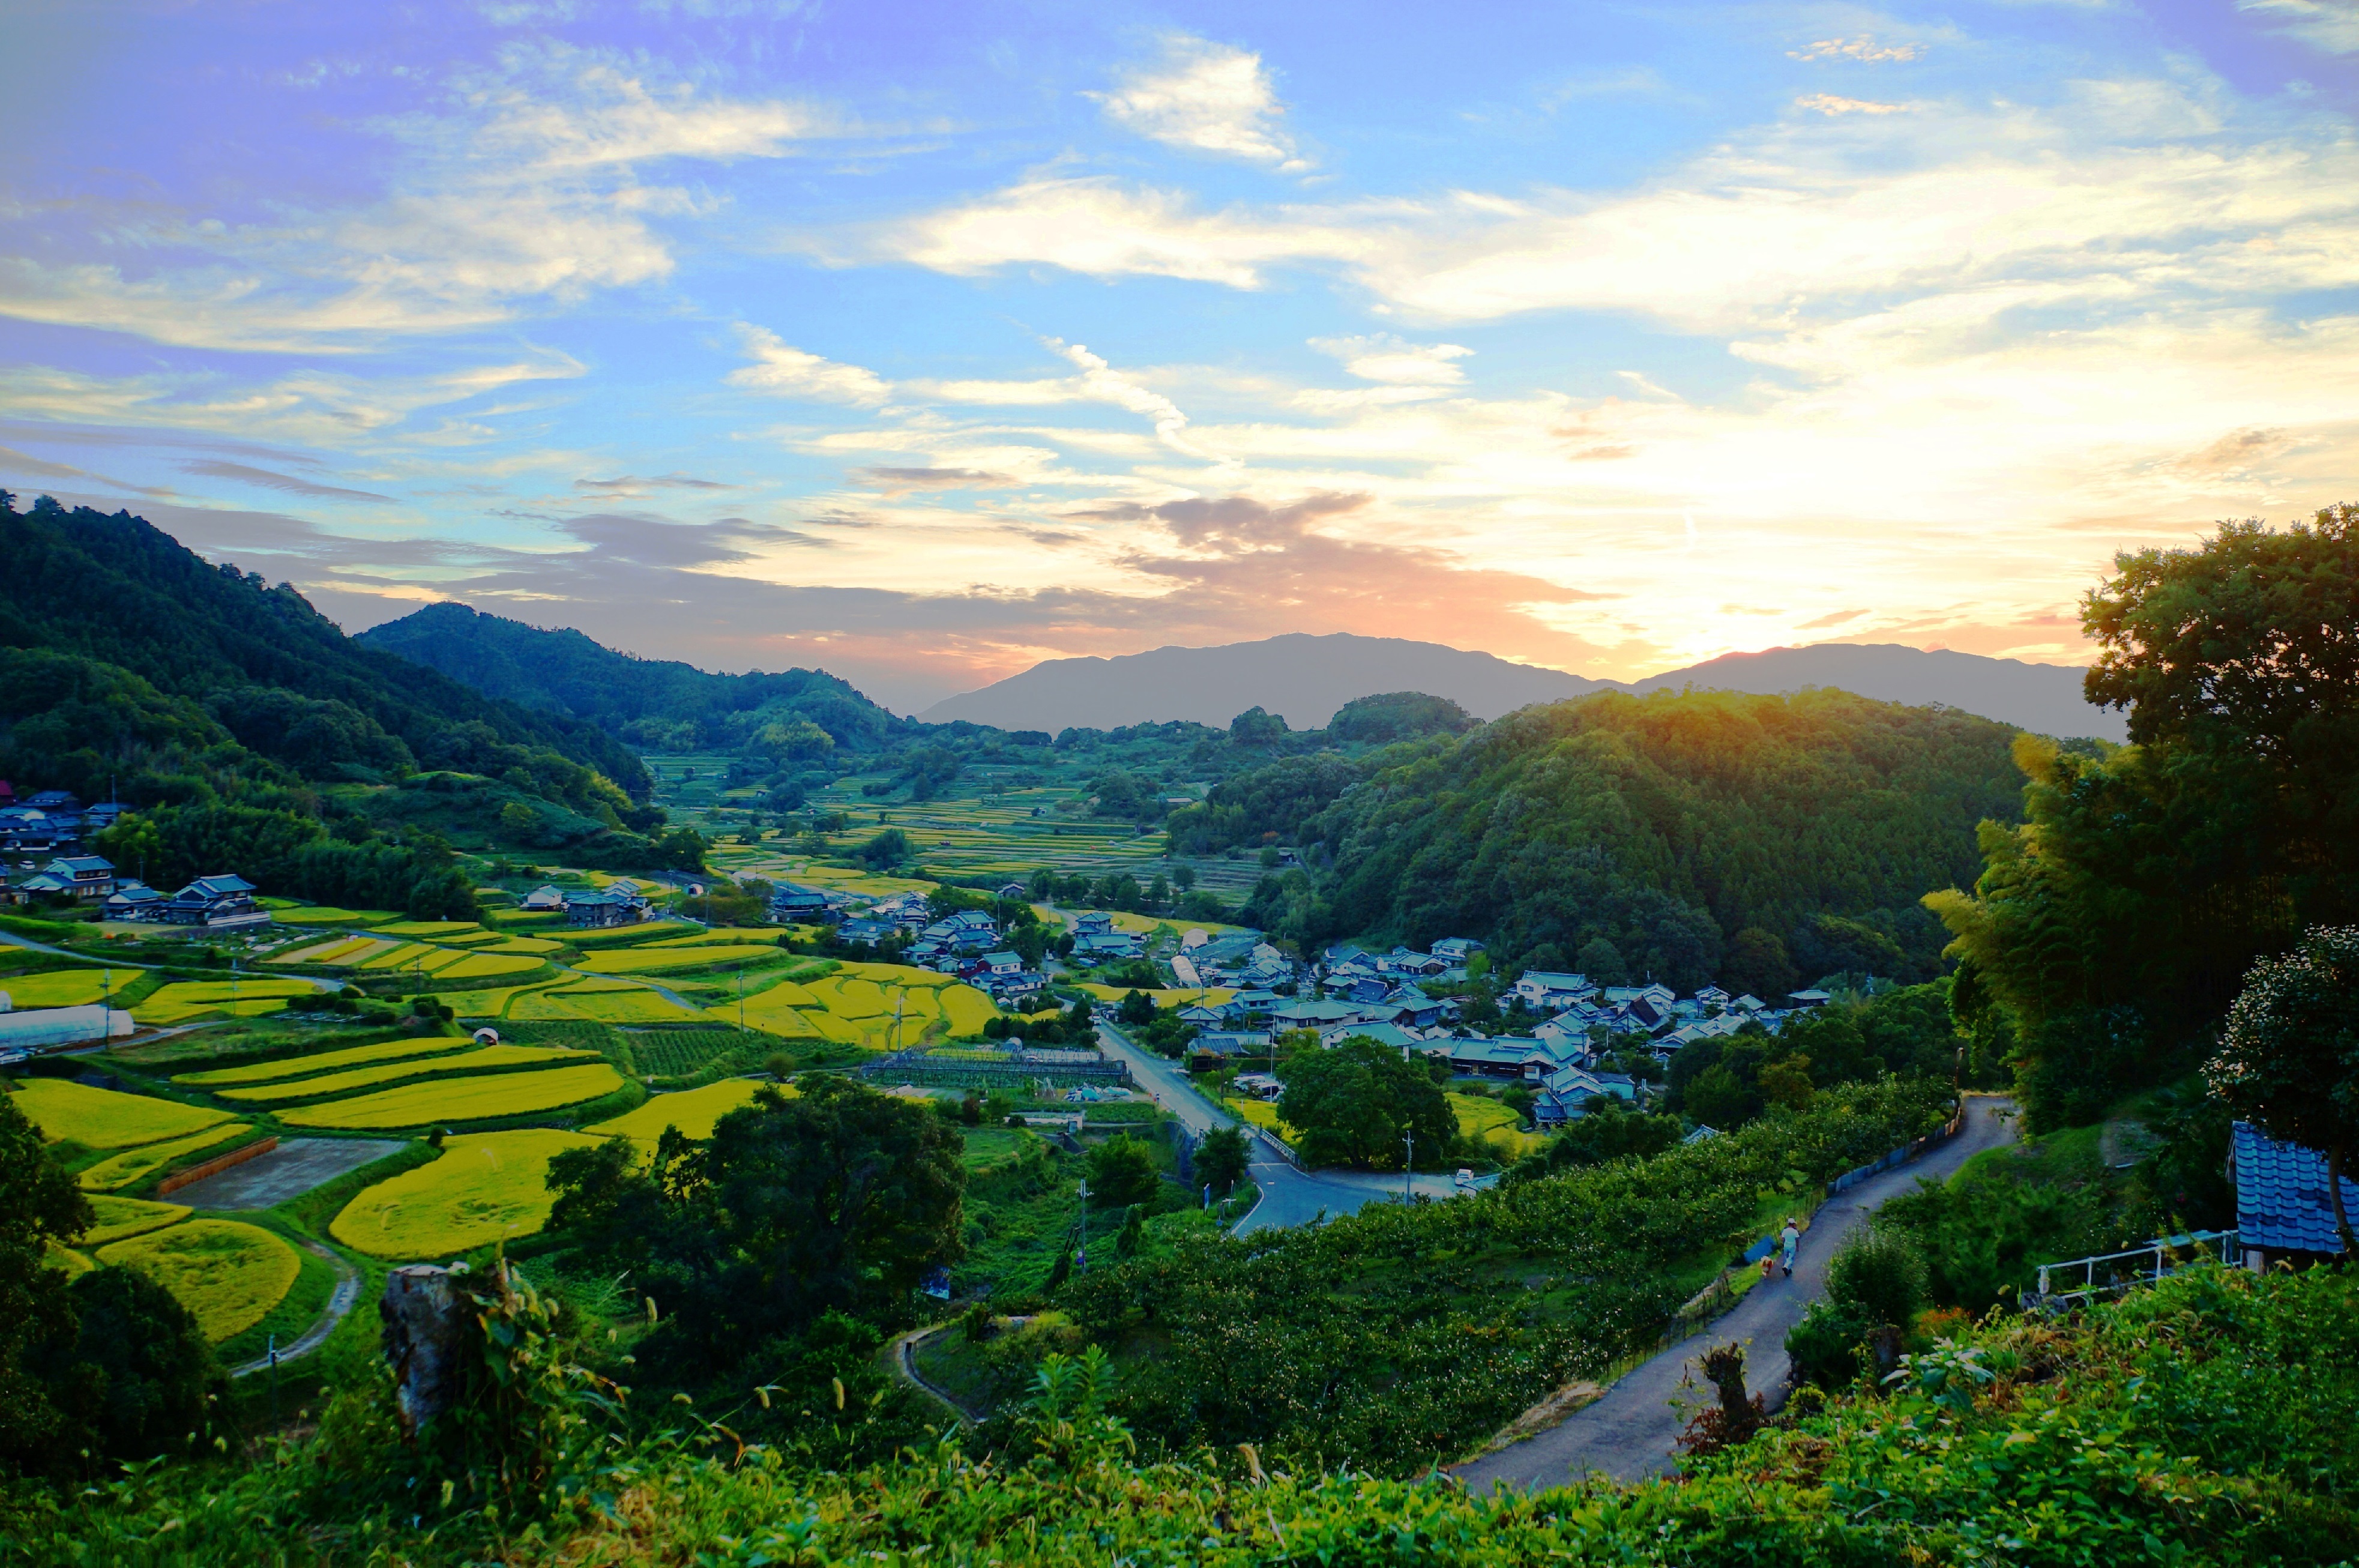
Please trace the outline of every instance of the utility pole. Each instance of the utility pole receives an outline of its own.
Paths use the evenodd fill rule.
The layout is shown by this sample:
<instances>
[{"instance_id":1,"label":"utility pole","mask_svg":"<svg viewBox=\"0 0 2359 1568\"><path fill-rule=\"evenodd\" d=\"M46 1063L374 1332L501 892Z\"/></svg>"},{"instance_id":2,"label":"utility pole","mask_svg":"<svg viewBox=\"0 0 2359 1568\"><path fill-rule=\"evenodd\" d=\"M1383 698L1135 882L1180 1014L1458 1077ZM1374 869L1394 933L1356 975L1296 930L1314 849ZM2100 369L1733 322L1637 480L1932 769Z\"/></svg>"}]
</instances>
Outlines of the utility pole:
<instances>
[{"instance_id":1,"label":"utility pole","mask_svg":"<svg viewBox=\"0 0 2359 1568\"><path fill-rule=\"evenodd\" d=\"M1085 1177L1079 1184L1079 1194L1081 1202L1081 1218L1080 1241L1077 1249L1077 1272L1086 1274L1086 1257L1089 1190Z\"/></svg>"},{"instance_id":2,"label":"utility pole","mask_svg":"<svg viewBox=\"0 0 2359 1568\"><path fill-rule=\"evenodd\" d=\"M1413 1202L1413 1127L1404 1127L1405 1147L1404 1203L1408 1204Z\"/></svg>"},{"instance_id":3,"label":"utility pole","mask_svg":"<svg viewBox=\"0 0 2359 1568\"><path fill-rule=\"evenodd\" d=\"M742 964L737 966L736 976L737 981L738 1025L742 1032L745 1027L744 1011L744 976Z\"/></svg>"}]
</instances>

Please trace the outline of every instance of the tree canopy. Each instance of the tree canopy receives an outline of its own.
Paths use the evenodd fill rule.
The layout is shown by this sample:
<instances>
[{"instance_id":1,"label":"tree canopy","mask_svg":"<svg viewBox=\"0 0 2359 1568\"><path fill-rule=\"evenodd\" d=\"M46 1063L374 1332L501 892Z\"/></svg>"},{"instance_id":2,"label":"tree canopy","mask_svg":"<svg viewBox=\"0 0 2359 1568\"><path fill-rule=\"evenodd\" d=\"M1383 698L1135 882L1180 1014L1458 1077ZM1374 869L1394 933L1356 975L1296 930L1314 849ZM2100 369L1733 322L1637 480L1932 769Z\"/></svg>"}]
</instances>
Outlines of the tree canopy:
<instances>
[{"instance_id":1,"label":"tree canopy","mask_svg":"<svg viewBox=\"0 0 2359 1568\"><path fill-rule=\"evenodd\" d=\"M1432 1163L1446 1154L1458 1131L1454 1113L1421 1062L1403 1061L1400 1051L1355 1035L1329 1049L1299 1051L1278 1068L1285 1088L1278 1104L1278 1116L1299 1132L1303 1159L1311 1165L1397 1166L1405 1156L1404 1133L1411 1134Z\"/></svg>"}]
</instances>

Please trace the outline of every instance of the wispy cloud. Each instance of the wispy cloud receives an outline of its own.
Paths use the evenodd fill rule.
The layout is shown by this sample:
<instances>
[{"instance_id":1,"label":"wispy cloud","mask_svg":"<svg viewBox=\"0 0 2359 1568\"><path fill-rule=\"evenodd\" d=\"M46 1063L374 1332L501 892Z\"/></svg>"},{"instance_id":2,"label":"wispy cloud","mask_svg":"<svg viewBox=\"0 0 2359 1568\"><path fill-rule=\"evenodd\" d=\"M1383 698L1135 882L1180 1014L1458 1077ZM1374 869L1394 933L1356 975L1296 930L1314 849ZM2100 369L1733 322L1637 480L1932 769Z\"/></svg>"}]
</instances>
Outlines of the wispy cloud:
<instances>
[{"instance_id":1,"label":"wispy cloud","mask_svg":"<svg viewBox=\"0 0 2359 1568\"><path fill-rule=\"evenodd\" d=\"M1924 45L1919 43L1882 44L1870 35L1817 40L1802 49L1788 51L1789 58L1799 60L1847 60L1866 63L1900 63L1920 59L1926 51Z\"/></svg>"},{"instance_id":2,"label":"wispy cloud","mask_svg":"<svg viewBox=\"0 0 2359 1568\"><path fill-rule=\"evenodd\" d=\"M1098 103L1109 119L1133 132L1166 145L1271 165L1285 172L1305 171L1311 167L1279 126L1283 112L1260 55L1184 34L1165 38L1160 55L1153 63L1130 67L1120 74L1114 89L1084 94Z\"/></svg>"},{"instance_id":3,"label":"wispy cloud","mask_svg":"<svg viewBox=\"0 0 2359 1568\"><path fill-rule=\"evenodd\" d=\"M316 498L387 503L393 498L377 493L326 485L234 462L210 459L185 461L179 466L190 474L227 480L251 486Z\"/></svg>"},{"instance_id":4,"label":"wispy cloud","mask_svg":"<svg viewBox=\"0 0 2359 1568\"><path fill-rule=\"evenodd\" d=\"M886 402L893 393L889 384L872 371L860 366L832 361L788 345L767 329L740 323L737 330L743 352L753 363L728 375L728 384L755 391L816 401L873 406Z\"/></svg>"},{"instance_id":5,"label":"wispy cloud","mask_svg":"<svg viewBox=\"0 0 2359 1568\"><path fill-rule=\"evenodd\" d=\"M2341 54L2359 52L2359 0L2238 0L2238 9L2258 16L2304 43L2323 52Z\"/></svg>"},{"instance_id":6,"label":"wispy cloud","mask_svg":"<svg viewBox=\"0 0 2359 1568\"><path fill-rule=\"evenodd\" d=\"M1815 93L1798 98L1794 106L1806 111L1829 115L1858 114L1879 115L1904 113L1907 105L1851 98L1827 93Z\"/></svg>"}]
</instances>

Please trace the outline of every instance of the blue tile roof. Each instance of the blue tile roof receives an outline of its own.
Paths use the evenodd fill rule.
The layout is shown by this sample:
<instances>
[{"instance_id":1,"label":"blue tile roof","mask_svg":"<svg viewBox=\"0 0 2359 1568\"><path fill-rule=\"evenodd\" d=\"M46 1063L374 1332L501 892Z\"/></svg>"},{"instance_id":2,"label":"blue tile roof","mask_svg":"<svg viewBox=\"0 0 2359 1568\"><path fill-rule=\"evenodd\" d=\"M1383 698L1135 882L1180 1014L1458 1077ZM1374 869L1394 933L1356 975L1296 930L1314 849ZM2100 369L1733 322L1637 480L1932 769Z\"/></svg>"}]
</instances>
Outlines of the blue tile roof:
<instances>
[{"instance_id":1,"label":"blue tile roof","mask_svg":"<svg viewBox=\"0 0 2359 1568\"><path fill-rule=\"evenodd\" d=\"M2237 1122L2233 1127L2232 1145L2237 1203L2237 1225L2244 1246L2336 1255L2342 1251L2328 1192L2326 1158L2316 1150L2272 1140L2246 1123ZM2359 1185L2347 1177L2341 1182L2345 1210L2359 1223Z\"/></svg>"}]
</instances>

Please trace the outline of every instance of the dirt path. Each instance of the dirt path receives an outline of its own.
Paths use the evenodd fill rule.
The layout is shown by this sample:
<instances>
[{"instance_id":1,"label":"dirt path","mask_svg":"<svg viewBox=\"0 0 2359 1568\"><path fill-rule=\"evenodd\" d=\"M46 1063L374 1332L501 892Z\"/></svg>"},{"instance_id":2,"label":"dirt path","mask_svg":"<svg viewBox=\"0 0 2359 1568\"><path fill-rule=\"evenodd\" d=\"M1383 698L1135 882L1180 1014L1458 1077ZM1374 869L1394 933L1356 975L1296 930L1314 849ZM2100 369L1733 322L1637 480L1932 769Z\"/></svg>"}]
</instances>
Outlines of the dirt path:
<instances>
[{"instance_id":1,"label":"dirt path","mask_svg":"<svg viewBox=\"0 0 2359 1568\"><path fill-rule=\"evenodd\" d=\"M968 1410L945 1390L929 1381L918 1370L914 1354L919 1344L938 1334L950 1331L955 1324L935 1324L911 1331L897 1337L886 1347L886 1354L889 1367L896 1376L943 1406L962 1427L978 1424L982 1418Z\"/></svg>"},{"instance_id":2,"label":"dirt path","mask_svg":"<svg viewBox=\"0 0 2359 1568\"><path fill-rule=\"evenodd\" d=\"M1672 1403L1690 1379L1688 1399L1698 1400L1705 1385L1698 1364L1705 1350L1734 1341L1746 1345L1748 1386L1777 1399L1790 1368L1783 1340L1810 1303L1823 1294L1826 1263L1842 1241L1886 1200L1913 1190L1919 1179L1944 1180L1975 1154L2015 1140L2012 1102L1995 1095L1968 1095L1966 1126L1957 1137L1917 1160L1863 1181L1818 1208L1799 1250L1794 1277L1756 1286L1731 1311L1704 1330L1642 1364L1560 1425L1455 1469L1455 1475L1480 1493L1500 1483L1522 1489L1553 1486L1595 1471L1625 1481L1669 1472L1685 1414Z\"/></svg>"},{"instance_id":3,"label":"dirt path","mask_svg":"<svg viewBox=\"0 0 2359 1568\"><path fill-rule=\"evenodd\" d=\"M280 1365L319 1349L356 1303L362 1279L359 1269L326 1246L306 1237L298 1239L300 1246L330 1262L340 1275L322 1316L292 1343L277 1353ZM229 1376L235 1379L268 1371L272 1361L267 1355L230 1370Z\"/></svg>"}]
</instances>

